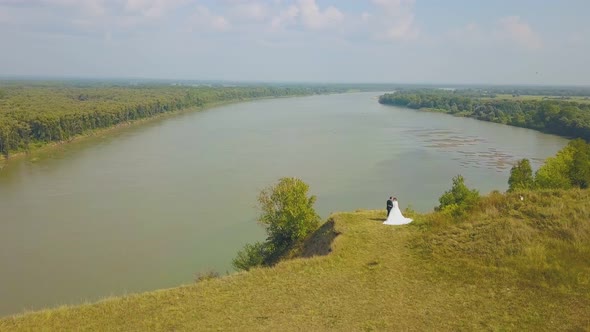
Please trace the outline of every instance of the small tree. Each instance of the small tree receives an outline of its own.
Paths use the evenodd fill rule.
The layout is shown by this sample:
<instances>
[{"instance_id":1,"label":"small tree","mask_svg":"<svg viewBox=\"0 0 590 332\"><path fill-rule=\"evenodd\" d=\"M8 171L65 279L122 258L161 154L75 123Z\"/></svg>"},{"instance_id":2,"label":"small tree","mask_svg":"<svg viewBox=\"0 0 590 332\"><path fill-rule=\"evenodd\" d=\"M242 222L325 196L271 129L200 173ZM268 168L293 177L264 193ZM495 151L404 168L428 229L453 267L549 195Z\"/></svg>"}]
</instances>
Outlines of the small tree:
<instances>
[{"instance_id":1,"label":"small tree","mask_svg":"<svg viewBox=\"0 0 590 332\"><path fill-rule=\"evenodd\" d=\"M242 270L247 270L252 267L262 265L271 265L278 261L283 254L296 243L302 240L319 227L320 218L313 208L316 198L315 196L308 196L309 186L301 180L296 178L281 178L278 183L261 191L258 200L262 213L257 220L266 228L267 240L263 243L257 243L253 245L246 245L233 261L234 268Z\"/></svg>"},{"instance_id":2,"label":"small tree","mask_svg":"<svg viewBox=\"0 0 590 332\"><path fill-rule=\"evenodd\" d=\"M296 178L281 178L277 184L261 191L258 200L262 212L258 220L267 228L268 240L278 247L288 246L299 240L304 238L319 226L320 218L313 208L316 198L315 196L308 197L309 186L301 180Z\"/></svg>"},{"instance_id":3,"label":"small tree","mask_svg":"<svg viewBox=\"0 0 590 332\"><path fill-rule=\"evenodd\" d=\"M475 204L479 199L479 193L476 189L470 190L464 183L464 178L460 175L453 178L453 184L451 189L443 194L439 199L440 204L436 209L437 211L441 211L456 215L460 215L467 209Z\"/></svg>"},{"instance_id":4,"label":"small tree","mask_svg":"<svg viewBox=\"0 0 590 332\"><path fill-rule=\"evenodd\" d=\"M510 176L508 181L509 187L508 191L532 189L534 185L534 181L532 169L530 163L528 159L523 159L519 161L512 167L510 172Z\"/></svg>"}]
</instances>

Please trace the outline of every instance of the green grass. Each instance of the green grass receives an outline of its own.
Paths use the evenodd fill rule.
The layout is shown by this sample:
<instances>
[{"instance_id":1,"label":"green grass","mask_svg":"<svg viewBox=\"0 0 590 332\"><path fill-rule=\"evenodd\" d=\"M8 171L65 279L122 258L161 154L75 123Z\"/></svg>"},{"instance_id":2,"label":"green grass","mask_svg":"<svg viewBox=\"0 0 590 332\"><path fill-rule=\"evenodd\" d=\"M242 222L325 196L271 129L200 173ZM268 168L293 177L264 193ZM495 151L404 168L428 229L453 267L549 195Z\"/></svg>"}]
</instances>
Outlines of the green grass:
<instances>
[{"instance_id":1,"label":"green grass","mask_svg":"<svg viewBox=\"0 0 590 332\"><path fill-rule=\"evenodd\" d=\"M547 331L562 330L581 331L590 329L590 190L572 190L516 193L505 195L496 193L485 198L465 220L457 220L439 213L413 216L416 222L405 226L383 226L384 211L362 211L335 214L297 251L302 258L285 261L272 268L262 268L213 279L207 278L193 285L106 300L99 303L41 311L0 320L0 329L9 331L38 329L55 330L222 330L312 331L333 330L356 331L391 330L514 330Z\"/></svg>"}]
</instances>

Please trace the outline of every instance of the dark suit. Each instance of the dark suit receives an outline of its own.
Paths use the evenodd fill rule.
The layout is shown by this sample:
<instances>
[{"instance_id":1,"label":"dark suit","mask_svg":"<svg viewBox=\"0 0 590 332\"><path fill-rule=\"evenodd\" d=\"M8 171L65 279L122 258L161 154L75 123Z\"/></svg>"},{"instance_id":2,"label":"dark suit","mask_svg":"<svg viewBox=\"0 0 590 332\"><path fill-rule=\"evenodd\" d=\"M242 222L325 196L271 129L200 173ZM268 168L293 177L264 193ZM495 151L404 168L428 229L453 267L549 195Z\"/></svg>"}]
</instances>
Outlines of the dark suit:
<instances>
[{"instance_id":1,"label":"dark suit","mask_svg":"<svg viewBox=\"0 0 590 332\"><path fill-rule=\"evenodd\" d=\"M390 199L388 199L387 202L387 216L389 216L390 212L393 207L393 201Z\"/></svg>"}]
</instances>

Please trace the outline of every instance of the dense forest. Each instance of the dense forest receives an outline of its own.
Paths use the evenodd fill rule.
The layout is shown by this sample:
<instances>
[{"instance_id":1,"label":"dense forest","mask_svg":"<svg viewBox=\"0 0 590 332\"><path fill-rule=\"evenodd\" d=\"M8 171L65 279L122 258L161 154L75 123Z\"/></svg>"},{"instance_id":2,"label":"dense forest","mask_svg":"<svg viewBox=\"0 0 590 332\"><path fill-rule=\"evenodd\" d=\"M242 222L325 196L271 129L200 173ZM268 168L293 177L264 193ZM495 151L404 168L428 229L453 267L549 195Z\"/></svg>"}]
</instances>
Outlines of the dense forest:
<instances>
[{"instance_id":1,"label":"dense forest","mask_svg":"<svg viewBox=\"0 0 590 332\"><path fill-rule=\"evenodd\" d=\"M511 98L499 98L493 95L484 95L481 91L467 90L458 90L422 89L424 90L401 91L380 96L379 103L408 107L416 109L428 109L440 111L447 113L515 126L528 128L568 137L590 139L590 103L583 101L575 101L534 98L529 99Z\"/></svg>"},{"instance_id":2,"label":"dense forest","mask_svg":"<svg viewBox=\"0 0 590 332\"><path fill-rule=\"evenodd\" d=\"M46 143L68 140L77 135L94 129L111 127L118 124L191 107L201 107L222 102L267 97L292 96L346 91L339 87L305 86L292 86L276 87L266 86L214 87L200 86L196 87L184 86L143 85L133 86L94 84L79 85L58 83L17 83L0 83L0 154L7 156L11 152L28 150L32 144L41 145Z\"/></svg>"}]
</instances>

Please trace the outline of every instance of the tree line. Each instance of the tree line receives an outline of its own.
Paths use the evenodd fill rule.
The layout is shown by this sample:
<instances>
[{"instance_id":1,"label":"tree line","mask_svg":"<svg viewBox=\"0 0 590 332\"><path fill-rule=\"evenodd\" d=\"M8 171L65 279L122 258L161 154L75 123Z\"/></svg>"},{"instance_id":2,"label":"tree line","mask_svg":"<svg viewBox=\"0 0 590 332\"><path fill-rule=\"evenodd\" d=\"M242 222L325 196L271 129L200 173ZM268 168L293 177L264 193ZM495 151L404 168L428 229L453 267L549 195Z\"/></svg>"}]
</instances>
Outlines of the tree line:
<instances>
[{"instance_id":1,"label":"tree line","mask_svg":"<svg viewBox=\"0 0 590 332\"><path fill-rule=\"evenodd\" d=\"M477 119L532 129L568 137L590 139L590 103L582 103L573 101L555 100L513 100L493 98L484 98L470 90L449 91L437 89L424 89L426 90L402 91L380 95L379 103L407 107L415 109L429 109L451 114L470 117Z\"/></svg>"},{"instance_id":2,"label":"tree line","mask_svg":"<svg viewBox=\"0 0 590 332\"><path fill-rule=\"evenodd\" d=\"M32 144L42 144L68 140L75 136L91 130L113 126L118 124L191 107L201 107L221 102L267 97L292 96L344 91L340 88L317 86L297 86L275 87L271 86L225 87L151 86L103 86L99 85L79 86L59 84L0 84L0 154L7 156L11 152L28 150Z\"/></svg>"},{"instance_id":3,"label":"tree line","mask_svg":"<svg viewBox=\"0 0 590 332\"><path fill-rule=\"evenodd\" d=\"M479 91L485 93L519 95L550 96L561 97L559 98L576 97L590 97L590 88L578 86L561 87L555 86L554 87L548 86L528 86L530 87L522 86L492 86L488 87L483 87L475 89L471 88L465 90Z\"/></svg>"}]
</instances>

